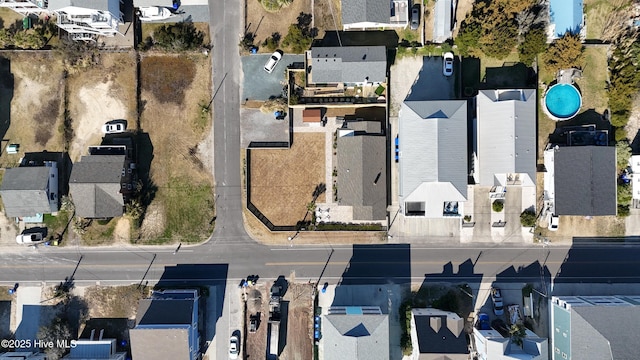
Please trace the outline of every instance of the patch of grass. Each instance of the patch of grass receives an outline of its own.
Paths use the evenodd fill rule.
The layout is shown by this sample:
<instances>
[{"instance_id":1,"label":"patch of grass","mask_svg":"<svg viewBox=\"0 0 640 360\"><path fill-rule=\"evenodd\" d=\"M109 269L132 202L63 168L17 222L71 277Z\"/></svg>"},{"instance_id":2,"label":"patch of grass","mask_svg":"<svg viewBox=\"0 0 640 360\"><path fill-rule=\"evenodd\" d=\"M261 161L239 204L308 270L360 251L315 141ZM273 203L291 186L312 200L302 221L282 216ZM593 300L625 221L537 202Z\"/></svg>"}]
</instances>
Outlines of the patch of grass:
<instances>
[{"instance_id":1,"label":"patch of grass","mask_svg":"<svg viewBox=\"0 0 640 360\"><path fill-rule=\"evenodd\" d=\"M57 233L62 233L67 225L69 221L69 213L66 211L59 211L56 216L49 214L44 214L43 219L44 224L48 227L49 235L53 235Z\"/></svg>"},{"instance_id":2,"label":"patch of grass","mask_svg":"<svg viewBox=\"0 0 640 360\"><path fill-rule=\"evenodd\" d=\"M504 59L498 59L486 56L486 55L481 56L480 67L481 65L480 76L481 80L485 79L486 73L486 69L494 67L502 67L506 63L515 63L519 62L519 56L518 52L514 50Z\"/></svg>"},{"instance_id":3,"label":"patch of grass","mask_svg":"<svg viewBox=\"0 0 640 360\"><path fill-rule=\"evenodd\" d=\"M420 40L418 32L407 27L408 28L400 29L396 30L398 34L399 39L401 40L405 40L409 42L418 41Z\"/></svg>"},{"instance_id":4,"label":"patch of grass","mask_svg":"<svg viewBox=\"0 0 640 360\"><path fill-rule=\"evenodd\" d=\"M584 11L586 15L586 25L587 23L586 32L587 30L586 39L600 39L604 31L609 16L615 9L626 5L630 5L631 1L627 0L584 0Z\"/></svg>"},{"instance_id":5,"label":"patch of grass","mask_svg":"<svg viewBox=\"0 0 640 360\"><path fill-rule=\"evenodd\" d=\"M150 288L146 286L129 285L127 286L101 287L103 286L90 287L86 289L84 298L87 299L90 317L95 318L126 318L130 319L134 318L140 300L147 297L150 292Z\"/></svg>"},{"instance_id":6,"label":"patch of grass","mask_svg":"<svg viewBox=\"0 0 640 360\"><path fill-rule=\"evenodd\" d=\"M143 90L151 92L160 103L174 103L178 105L183 104L185 97L185 92L194 80L196 72L196 66L194 62L187 57L169 56L150 56L142 59L141 66L141 81Z\"/></svg>"},{"instance_id":7,"label":"patch of grass","mask_svg":"<svg viewBox=\"0 0 640 360\"><path fill-rule=\"evenodd\" d=\"M604 47L586 47L584 52L586 63L583 73L583 77L576 81L581 90L583 105L583 110L590 109L595 109L598 113L602 113L607 108L608 100L608 95L606 88L607 72L603 70L608 68L607 57L607 49Z\"/></svg>"},{"instance_id":8,"label":"patch of grass","mask_svg":"<svg viewBox=\"0 0 640 360\"><path fill-rule=\"evenodd\" d=\"M99 245L108 244L112 242L113 238L113 234L118 220L114 218L110 220L106 223L101 223L101 221L92 221L90 225L86 228L86 232L82 237L82 243L85 245Z\"/></svg>"},{"instance_id":9,"label":"patch of grass","mask_svg":"<svg viewBox=\"0 0 640 360\"><path fill-rule=\"evenodd\" d=\"M212 232L212 227L210 223L214 213L214 202L212 189L209 184L199 184L193 183L192 179L175 177L170 179L169 183L166 187L159 189L157 196L160 198L166 209L166 224L164 233L162 237L151 242L162 243L177 240L188 243L201 241Z\"/></svg>"}]
</instances>

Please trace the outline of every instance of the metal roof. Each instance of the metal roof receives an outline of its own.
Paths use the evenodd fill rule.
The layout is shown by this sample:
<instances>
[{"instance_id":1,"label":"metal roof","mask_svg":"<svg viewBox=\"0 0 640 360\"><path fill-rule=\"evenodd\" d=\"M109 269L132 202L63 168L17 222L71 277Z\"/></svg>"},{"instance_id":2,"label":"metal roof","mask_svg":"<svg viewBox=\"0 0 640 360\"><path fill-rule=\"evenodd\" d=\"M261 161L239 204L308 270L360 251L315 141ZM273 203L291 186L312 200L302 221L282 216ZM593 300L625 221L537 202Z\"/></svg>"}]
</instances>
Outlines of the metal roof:
<instances>
[{"instance_id":1,"label":"metal roof","mask_svg":"<svg viewBox=\"0 0 640 360\"><path fill-rule=\"evenodd\" d=\"M434 19L433 38L435 43L442 43L451 38L452 36L452 17L455 15L454 10L454 5L452 0L439 0L435 2L434 15Z\"/></svg>"},{"instance_id":2,"label":"metal roof","mask_svg":"<svg viewBox=\"0 0 640 360\"><path fill-rule=\"evenodd\" d=\"M478 165L475 170L478 174L479 185L488 186L499 185L493 175L513 173L527 174L534 185L536 181L536 89L515 89L513 90L481 90L476 98L477 108L477 125Z\"/></svg>"}]
</instances>

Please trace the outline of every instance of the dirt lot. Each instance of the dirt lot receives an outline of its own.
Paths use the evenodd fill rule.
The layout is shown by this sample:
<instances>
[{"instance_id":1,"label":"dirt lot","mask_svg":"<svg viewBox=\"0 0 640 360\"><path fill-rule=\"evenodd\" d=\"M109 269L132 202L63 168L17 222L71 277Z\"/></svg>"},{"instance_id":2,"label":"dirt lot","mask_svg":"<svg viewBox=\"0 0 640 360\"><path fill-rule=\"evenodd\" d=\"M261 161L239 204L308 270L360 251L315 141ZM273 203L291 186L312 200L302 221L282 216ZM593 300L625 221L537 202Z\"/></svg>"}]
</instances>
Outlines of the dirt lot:
<instances>
[{"instance_id":1,"label":"dirt lot","mask_svg":"<svg viewBox=\"0 0 640 360\"><path fill-rule=\"evenodd\" d=\"M326 1L314 1L314 7L313 12L314 20L314 26L319 29L319 38L324 36L324 31L338 30L342 30L341 15L341 0L328 0Z\"/></svg>"},{"instance_id":2,"label":"dirt lot","mask_svg":"<svg viewBox=\"0 0 640 360\"><path fill-rule=\"evenodd\" d=\"M286 342L279 357L280 360L312 359L313 353L313 339L312 324L313 310L312 285L289 283L287 291L283 299L283 303L289 303L286 319L284 313L280 328L282 334L281 339L286 335ZM260 314L260 322L257 332L253 333L245 332L246 336L245 359L262 358L266 352L267 332L269 313L269 287L273 284L261 284L251 287L247 290L247 310L245 316L247 330L251 315ZM283 304L281 308L287 307Z\"/></svg>"},{"instance_id":3,"label":"dirt lot","mask_svg":"<svg viewBox=\"0 0 640 360\"><path fill-rule=\"evenodd\" d=\"M455 39L460 28L462 22L465 18L467 14L471 12L473 6L474 0L460 0L457 2L456 17L456 26L453 32L453 38Z\"/></svg>"},{"instance_id":4,"label":"dirt lot","mask_svg":"<svg viewBox=\"0 0 640 360\"><path fill-rule=\"evenodd\" d=\"M2 143L3 148L10 142L20 144L20 151L35 152L46 149L50 151L60 151L64 149L63 138L61 130L63 107L62 100L64 87L62 62L49 52L27 53L2 51L0 55L4 60L0 61L0 76L2 80L0 84L0 135L4 141ZM0 160L3 166L16 165L20 155L8 155L3 149Z\"/></svg>"},{"instance_id":5,"label":"dirt lot","mask_svg":"<svg viewBox=\"0 0 640 360\"><path fill-rule=\"evenodd\" d=\"M312 196L315 188L325 180L325 134L319 133L302 133L295 136L293 146L286 150L252 150L250 167L251 171L251 202L275 225L295 225L298 221L302 221L307 211L307 204L313 200ZM326 196L322 193L316 202L324 202Z\"/></svg>"},{"instance_id":6,"label":"dirt lot","mask_svg":"<svg viewBox=\"0 0 640 360\"><path fill-rule=\"evenodd\" d=\"M90 318L122 318L135 319L137 309L139 301L149 295L149 289L145 287L140 288L136 285L128 286L116 286L112 287L104 286L94 286L85 288L83 296L86 299L89 311L88 314Z\"/></svg>"},{"instance_id":7,"label":"dirt lot","mask_svg":"<svg viewBox=\"0 0 640 360\"><path fill-rule=\"evenodd\" d=\"M81 155L86 155L88 146L100 144L102 136L101 127L105 122L116 119L124 119L128 121L128 129L136 129L137 112L136 105L136 74L135 55L131 53L101 53L101 65L71 75L68 80L69 94L69 109L75 137L70 147L70 156L73 162L78 161Z\"/></svg>"},{"instance_id":8,"label":"dirt lot","mask_svg":"<svg viewBox=\"0 0 640 360\"><path fill-rule=\"evenodd\" d=\"M212 176L207 164L211 164L211 152L201 151L200 145L210 133L210 114L203 111L203 106L209 102L211 91L211 71L209 58L203 55L175 56L144 56L141 63L142 101L141 129L147 140L139 145L139 157L150 166L147 184L151 201L141 228L142 240L147 242L200 241L210 234L212 229L207 227L213 216L213 207Z\"/></svg>"},{"instance_id":9,"label":"dirt lot","mask_svg":"<svg viewBox=\"0 0 640 360\"><path fill-rule=\"evenodd\" d=\"M312 14L311 4L311 0L295 0L288 7L284 8L277 12L273 13L267 12L257 0L245 0L246 7L245 12L245 20L246 32L254 33L255 37L254 44L260 47L263 41L267 38L271 37L273 33L279 33L282 39L287 35L288 31L289 25L297 23L297 18L301 12L308 14ZM261 48L259 52L271 52L265 48Z\"/></svg>"}]
</instances>

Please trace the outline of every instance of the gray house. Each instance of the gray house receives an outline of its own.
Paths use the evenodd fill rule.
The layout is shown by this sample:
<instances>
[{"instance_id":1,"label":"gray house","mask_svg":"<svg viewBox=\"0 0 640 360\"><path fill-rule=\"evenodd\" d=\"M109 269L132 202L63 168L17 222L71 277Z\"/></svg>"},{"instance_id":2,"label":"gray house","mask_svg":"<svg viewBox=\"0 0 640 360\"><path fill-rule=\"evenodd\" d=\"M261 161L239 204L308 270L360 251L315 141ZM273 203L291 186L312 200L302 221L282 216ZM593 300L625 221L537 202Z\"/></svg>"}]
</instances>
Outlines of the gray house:
<instances>
[{"instance_id":1,"label":"gray house","mask_svg":"<svg viewBox=\"0 0 640 360\"><path fill-rule=\"evenodd\" d=\"M117 217L123 215L124 201L123 193L132 190L126 188L131 185L129 178L129 162L125 155L90 155L82 157L80 161L74 165L69 182L70 192L76 208L76 215L85 218L108 218Z\"/></svg>"},{"instance_id":2,"label":"gray house","mask_svg":"<svg viewBox=\"0 0 640 360\"><path fill-rule=\"evenodd\" d=\"M554 208L550 210L557 215L598 216L617 215L616 152L615 147L605 146L588 145L586 146L554 146L545 151L544 155L546 172L545 177L545 200L550 199Z\"/></svg>"},{"instance_id":3,"label":"gray house","mask_svg":"<svg viewBox=\"0 0 640 360\"><path fill-rule=\"evenodd\" d=\"M130 335L132 357L137 360L178 359L191 360L199 359L200 352L199 323L199 310L200 298L197 290L167 290L163 291L155 291L149 299L140 300L136 318L136 327L128 331Z\"/></svg>"},{"instance_id":4,"label":"gray house","mask_svg":"<svg viewBox=\"0 0 640 360\"><path fill-rule=\"evenodd\" d=\"M550 331L552 350L552 360L579 360L583 359L598 360L625 360L638 358L638 345L640 341L640 334L637 330L640 323L640 296L554 296L551 300L551 318Z\"/></svg>"},{"instance_id":5,"label":"gray house","mask_svg":"<svg viewBox=\"0 0 640 360\"><path fill-rule=\"evenodd\" d=\"M345 123L346 127L338 129L337 146L337 174L338 204L353 206L353 220L385 220L387 214L386 155L387 147L386 138L382 132L380 121L357 121Z\"/></svg>"},{"instance_id":6,"label":"gray house","mask_svg":"<svg viewBox=\"0 0 640 360\"><path fill-rule=\"evenodd\" d=\"M387 67L387 55L385 46L347 46L343 47L313 47L311 50L311 57L307 65L311 68L308 80L309 84L344 84L348 85L370 83L382 83L386 81Z\"/></svg>"},{"instance_id":7,"label":"gray house","mask_svg":"<svg viewBox=\"0 0 640 360\"><path fill-rule=\"evenodd\" d=\"M536 186L536 89L513 89L511 90L481 90L476 98L477 110L477 129L476 144L473 159L474 159L473 174L476 184L487 186L504 186L509 185Z\"/></svg>"},{"instance_id":8,"label":"gray house","mask_svg":"<svg viewBox=\"0 0 640 360\"><path fill-rule=\"evenodd\" d=\"M469 355L468 344L464 330L464 321L458 315L454 313L431 308L417 308L412 310L411 319L411 335L413 351L412 356L412 360L439 360L443 359L452 360L469 360Z\"/></svg>"},{"instance_id":9,"label":"gray house","mask_svg":"<svg viewBox=\"0 0 640 360\"><path fill-rule=\"evenodd\" d=\"M463 100L440 100L438 101L406 101L402 104L399 115L399 201L402 213L406 216L437 218L463 215L463 205L467 198L467 102Z\"/></svg>"},{"instance_id":10,"label":"gray house","mask_svg":"<svg viewBox=\"0 0 640 360\"><path fill-rule=\"evenodd\" d=\"M0 195L2 199L6 216L11 217L35 217L44 214L54 213L58 211L58 166L56 161L46 161L40 166L24 166L6 169L0 189Z\"/></svg>"},{"instance_id":11,"label":"gray house","mask_svg":"<svg viewBox=\"0 0 640 360\"><path fill-rule=\"evenodd\" d=\"M356 29L364 30L370 28L378 29L381 28L405 28L408 24L410 8L408 0L342 0L341 6L343 30Z\"/></svg>"},{"instance_id":12,"label":"gray house","mask_svg":"<svg viewBox=\"0 0 640 360\"><path fill-rule=\"evenodd\" d=\"M346 307L330 307L328 315L324 316L322 338L324 359L377 360L388 360L390 351L389 342L389 320L388 315L382 314L379 307L367 306L363 307L357 306L348 306Z\"/></svg>"}]
</instances>

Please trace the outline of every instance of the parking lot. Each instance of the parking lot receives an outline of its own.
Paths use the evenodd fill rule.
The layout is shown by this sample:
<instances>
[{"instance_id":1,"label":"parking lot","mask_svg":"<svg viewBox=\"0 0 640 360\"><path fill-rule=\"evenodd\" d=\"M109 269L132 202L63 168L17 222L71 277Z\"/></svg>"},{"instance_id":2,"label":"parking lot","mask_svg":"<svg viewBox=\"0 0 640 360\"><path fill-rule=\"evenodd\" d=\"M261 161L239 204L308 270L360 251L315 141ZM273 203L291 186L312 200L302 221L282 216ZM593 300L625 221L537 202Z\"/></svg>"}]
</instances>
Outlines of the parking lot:
<instances>
[{"instance_id":1,"label":"parking lot","mask_svg":"<svg viewBox=\"0 0 640 360\"><path fill-rule=\"evenodd\" d=\"M272 97L278 97L282 95L282 90L285 83L285 71L288 66L296 62L301 63L304 61L304 55L296 55L284 54L279 62L270 74L264 71L264 67L271 54L257 54L242 57L242 67L244 78L242 88L242 99L265 101Z\"/></svg>"}]
</instances>

